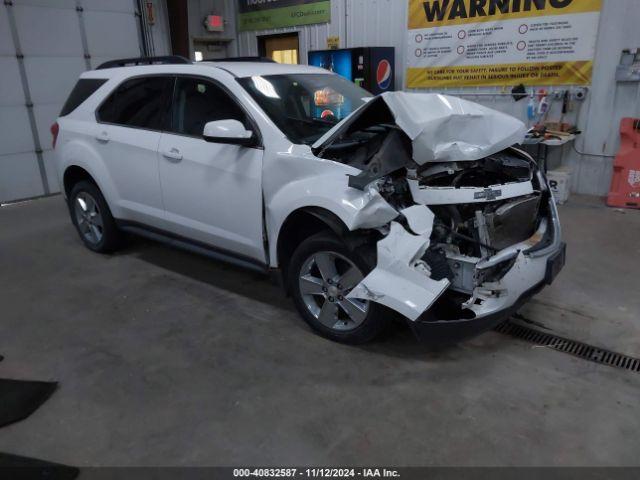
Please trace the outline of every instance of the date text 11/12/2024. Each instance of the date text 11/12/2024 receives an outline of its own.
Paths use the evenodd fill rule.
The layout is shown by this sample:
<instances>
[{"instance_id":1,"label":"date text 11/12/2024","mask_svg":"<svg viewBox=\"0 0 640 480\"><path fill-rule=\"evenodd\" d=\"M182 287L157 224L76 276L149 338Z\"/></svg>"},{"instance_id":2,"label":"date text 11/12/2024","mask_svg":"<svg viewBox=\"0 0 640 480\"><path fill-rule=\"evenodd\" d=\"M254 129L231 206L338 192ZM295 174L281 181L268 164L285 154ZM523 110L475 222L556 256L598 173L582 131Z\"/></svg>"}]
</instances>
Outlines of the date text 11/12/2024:
<instances>
[{"instance_id":1,"label":"date text 11/12/2024","mask_svg":"<svg viewBox=\"0 0 640 480\"><path fill-rule=\"evenodd\" d=\"M280 468L239 468L233 470L233 477L238 478L333 478L399 478L400 474L397 470L384 468Z\"/></svg>"}]
</instances>

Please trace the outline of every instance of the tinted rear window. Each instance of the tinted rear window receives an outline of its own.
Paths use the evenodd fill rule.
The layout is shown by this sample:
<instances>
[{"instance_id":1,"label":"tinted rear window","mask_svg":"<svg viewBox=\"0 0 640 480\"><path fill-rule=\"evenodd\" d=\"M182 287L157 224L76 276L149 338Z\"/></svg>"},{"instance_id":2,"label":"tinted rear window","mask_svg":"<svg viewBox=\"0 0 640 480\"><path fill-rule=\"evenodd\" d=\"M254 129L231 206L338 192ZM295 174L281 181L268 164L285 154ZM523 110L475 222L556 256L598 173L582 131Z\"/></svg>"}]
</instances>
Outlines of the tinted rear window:
<instances>
[{"instance_id":1,"label":"tinted rear window","mask_svg":"<svg viewBox=\"0 0 640 480\"><path fill-rule=\"evenodd\" d=\"M73 111L98 89L98 88L108 81L105 79L80 79L76 84L70 94L62 109L60 116L64 116L67 115Z\"/></svg>"},{"instance_id":2,"label":"tinted rear window","mask_svg":"<svg viewBox=\"0 0 640 480\"><path fill-rule=\"evenodd\" d=\"M98 119L103 122L137 128L143 128L155 130L161 130L166 120L170 96L173 85L173 77L150 77L134 78L123 83L111 94L98 110Z\"/></svg>"}]
</instances>

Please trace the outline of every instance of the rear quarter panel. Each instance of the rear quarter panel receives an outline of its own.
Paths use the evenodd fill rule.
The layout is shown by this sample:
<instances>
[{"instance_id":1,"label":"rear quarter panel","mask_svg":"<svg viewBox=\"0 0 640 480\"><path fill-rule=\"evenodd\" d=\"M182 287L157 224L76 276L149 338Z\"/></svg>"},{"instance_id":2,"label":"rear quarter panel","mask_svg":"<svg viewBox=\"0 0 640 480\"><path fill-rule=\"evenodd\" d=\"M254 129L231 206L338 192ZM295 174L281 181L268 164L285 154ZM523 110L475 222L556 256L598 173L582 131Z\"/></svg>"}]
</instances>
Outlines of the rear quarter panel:
<instances>
[{"instance_id":1,"label":"rear quarter panel","mask_svg":"<svg viewBox=\"0 0 640 480\"><path fill-rule=\"evenodd\" d=\"M55 151L56 165L56 170L61 187L63 188L63 180L65 171L72 166L79 166L88 172L101 190L115 217L119 217L117 202L118 197L117 190L101 155L97 150L95 136L98 132L99 125L95 122L73 118L63 117L58 119L60 130Z\"/></svg>"}]
</instances>

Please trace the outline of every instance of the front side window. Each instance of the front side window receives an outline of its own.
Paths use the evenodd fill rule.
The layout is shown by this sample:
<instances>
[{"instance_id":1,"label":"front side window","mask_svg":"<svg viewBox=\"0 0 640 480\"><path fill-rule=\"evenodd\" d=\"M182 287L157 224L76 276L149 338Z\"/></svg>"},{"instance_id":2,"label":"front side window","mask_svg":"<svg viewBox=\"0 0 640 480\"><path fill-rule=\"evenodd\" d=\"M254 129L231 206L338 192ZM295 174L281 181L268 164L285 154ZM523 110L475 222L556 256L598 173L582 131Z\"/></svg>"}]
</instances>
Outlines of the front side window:
<instances>
[{"instance_id":1,"label":"front side window","mask_svg":"<svg viewBox=\"0 0 640 480\"><path fill-rule=\"evenodd\" d=\"M171 131L180 134L201 137L206 123L213 121L231 119L240 121L248 128L246 116L243 111L235 101L220 87L211 82L197 78L179 77L176 84L173 103L172 114Z\"/></svg>"},{"instance_id":2,"label":"front side window","mask_svg":"<svg viewBox=\"0 0 640 480\"><path fill-rule=\"evenodd\" d=\"M165 122L173 80L173 77L144 77L129 80L120 85L108 98L98 110L98 119L102 122L137 128L142 128L156 130L162 130Z\"/></svg>"},{"instance_id":3,"label":"front side window","mask_svg":"<svg viewBox=\"0 0 640 480\"><path fill-rule=\"evenodd\" d=\"M284 74L242 78L238 80L276 125L292 142L302 144L312 144L336 124L361 106L372 95L341 76L330 74Z\"/></svg>"}]
</instances>

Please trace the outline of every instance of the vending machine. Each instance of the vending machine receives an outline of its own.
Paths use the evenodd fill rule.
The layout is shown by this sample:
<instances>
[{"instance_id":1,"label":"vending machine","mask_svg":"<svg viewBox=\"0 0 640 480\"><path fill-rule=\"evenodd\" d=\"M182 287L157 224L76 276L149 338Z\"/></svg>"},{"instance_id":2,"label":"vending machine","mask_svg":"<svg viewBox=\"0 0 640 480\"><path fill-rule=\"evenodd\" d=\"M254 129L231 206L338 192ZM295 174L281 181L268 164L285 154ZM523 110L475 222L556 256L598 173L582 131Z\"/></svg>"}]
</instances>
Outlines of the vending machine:
<instances>
[{"instance_id":1,"label":"vending machine","mask_svg":"<svg viewBox=\"0 0 640 480\"><path fill-rule=\"evenodd\" d=\"M344 77L360 86L374 95L395 90L395 53L393 47L364 47L358 48L312 51L308 52L308 61L309 65L325 68Z\"/></svg>"}]
</instances>

